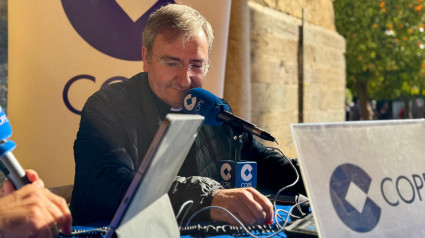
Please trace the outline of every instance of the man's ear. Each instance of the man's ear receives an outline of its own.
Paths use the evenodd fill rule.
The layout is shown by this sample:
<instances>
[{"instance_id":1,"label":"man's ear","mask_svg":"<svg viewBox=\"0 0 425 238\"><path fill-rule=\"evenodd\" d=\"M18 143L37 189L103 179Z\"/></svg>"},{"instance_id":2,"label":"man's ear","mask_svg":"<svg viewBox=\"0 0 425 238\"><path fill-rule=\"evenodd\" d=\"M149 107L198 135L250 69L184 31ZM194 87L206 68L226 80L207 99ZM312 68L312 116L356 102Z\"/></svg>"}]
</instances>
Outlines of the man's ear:
<instances>
[{"instance_id":1,"label":"man's ear","mask_svg":"<svg viewBox=\"0 0 425 238\"><path fill-rule=\"evenodd\" d=\"M149 62L147 58L147 55L148 51L146 47L144 46L142 46L142 52L143 66L143 70L144 72L148 72L149 70Z\"/></svg>"}]
</instances>

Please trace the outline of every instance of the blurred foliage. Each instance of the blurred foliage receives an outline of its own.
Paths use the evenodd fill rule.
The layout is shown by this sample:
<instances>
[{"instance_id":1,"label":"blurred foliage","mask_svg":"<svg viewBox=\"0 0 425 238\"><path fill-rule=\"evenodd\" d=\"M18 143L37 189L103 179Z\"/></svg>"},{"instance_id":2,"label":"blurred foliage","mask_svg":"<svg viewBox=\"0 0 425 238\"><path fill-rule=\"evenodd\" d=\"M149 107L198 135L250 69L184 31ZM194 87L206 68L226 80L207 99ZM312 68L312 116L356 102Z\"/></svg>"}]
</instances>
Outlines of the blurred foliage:
<instances>
[{"instance_id":1,"label":"blurred foliage","mask_svg":"<svg viewBox=\"0 0 425 238\"><path fill-rule=\"evenodd\" d=\"M335 0L334 3L336 28L339 33L345 37L347 45L346 53L347 71L347 86L355 94L361 94L359 85L364 85L368 98L383 99L396 99L420 95L424 95L425 78L425 17L424 0L389 0L385 1L373 0Z\"/></svg>"},{"instance_id":2,"label":"blurred foliage","mask_svg":"<svg viewBox=\"0 0 425 238\"><path fill-rule=\"evenodd\" d=\"M353 101L353 97L352 93L350 89L346 88L345 93L345 103L348 104Z\"/></svg>"}]
</instances>

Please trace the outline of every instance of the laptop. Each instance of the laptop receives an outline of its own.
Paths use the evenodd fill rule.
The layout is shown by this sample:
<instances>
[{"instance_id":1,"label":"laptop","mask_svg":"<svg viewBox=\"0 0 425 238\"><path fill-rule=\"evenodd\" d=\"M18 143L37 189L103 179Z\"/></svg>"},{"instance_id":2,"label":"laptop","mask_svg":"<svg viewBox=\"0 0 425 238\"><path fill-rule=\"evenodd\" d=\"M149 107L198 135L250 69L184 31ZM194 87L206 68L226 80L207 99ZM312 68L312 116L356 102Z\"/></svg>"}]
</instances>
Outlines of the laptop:
<instances>
[{"instance_id":1,"label":"laptop","mask_svg":"<svg viewBox=\"0 0 425 238\"><path fill-rule=\"evenodd\" d=\"M179 237L179 231L176 219L167 193L187 155L198 133L199 129L202 124L204 117L198 115L168 114L161 124L123 199L110 224L106 237Z\"/></svg>"},{"instance_id":2,"label":"laptop","mask_svg":"<svg viewBox=\"0 0 425 238\"><path fill-rule=\"evenodd\" d=\"M425 155L425 119L413 119L411 120L393 120L323 123L291 124L291 131L293 140L298 156L302 175L318 232L320 237L425 237L425 228L423 224L425 217Z\"/></svg>"}]
</instances>

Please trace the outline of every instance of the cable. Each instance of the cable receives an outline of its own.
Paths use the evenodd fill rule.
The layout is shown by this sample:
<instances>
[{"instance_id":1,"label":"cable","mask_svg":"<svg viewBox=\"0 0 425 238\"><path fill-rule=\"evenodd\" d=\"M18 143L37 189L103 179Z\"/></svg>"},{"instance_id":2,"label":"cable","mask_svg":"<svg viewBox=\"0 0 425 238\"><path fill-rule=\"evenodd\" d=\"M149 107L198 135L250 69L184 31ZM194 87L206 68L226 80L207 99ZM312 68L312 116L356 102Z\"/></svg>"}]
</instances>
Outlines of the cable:
<instances>
[{"instance_id":1,"label":"cable","mask_svg":"<svg viewBox=\"0 0 425 238\"><path fill-rule=\"evenodd\" d=\"M184 220L184 219L192 206L194 202L192 201L194 200L189 200L184 203L183 203L178 212L176 216L176 220L178 220L178 218L180 215L182 211L185 207L185 206L189 205L189 206L186 210L182 217L180 222L179 227L181 227Z\"/></svg>"},{"instance_id":2,"label":"cable","mask_svg":"<svg viewBox=\"0 0 425 238\"><path fill-rule=\"evenodd\" d=\"M246 232L251 236L254 237L258 237L256 236L250 232L238 218L225 208L217 206L207 206L197 211L193 214L192 215L188 220L186 224L186 226L188 226L194 217L199 214L199 213L208 209L219 209L224 211L230 215L233 219L239 223L239 224L244 230Z\"/></svg>"},{"instance_id":3,"label":"cable","mask_svg":"<svg viewBox=\"0 0 425 238\"><path fill-rule=\"evenodd\" d=\"M276 212L276 204L277 198L281 192L295 185L299 180L299 174L297 170L289 158L277 147L265 147L268 149L275 150L279 151L282 155L288 162L294 170L296 175L296 178L294 182L284 187L279 190L278 191L275 195L274 199L273 200L273 208ZM280 144L276 141L276 142L278 145Z\"/></svg>"},{"instance_id":4,"label":"cable","mask_svg":"<svg viewBox=\"0 0 425 238\"><path fill-rule=\"evenodd\" d=\"M300 205L308 201L309 200L298 203L297 203L291 207L289 211L286 211L282 209L277 209L276 206L277 197L279 196L281 192L295 185L299 180L299 174L297 170L289 158L278 148L280 144L276 141L275 141L278 145L278 147L268 147L266 148L279 151L282 155L289 163L294 170L295 174L296 174L296 178L294 182L282 188L276 193L274 198L273 201L273 209L275 213L274 215L277 226L281 229L284 229L290 217L296 218L300 218L301 217L292 214L292 211L295 207ZM284 220L279 213L279 212L283 212L287 214L286 217L285 221L283 226L282 226L277 222L277 218L279 218L282 220Z\"/></svg>"},{"instance_id":5,"label":"cable","mask_svg":"<svg viewBox=\"0 0 425 238\"><path fill-rule=\"evenodd\" d=\"M292 217L290 218L295 218L297 219L302 218L298 216L291 213L288 213L290 212L282 209L275 209L278 210L281 212L284 212L286 215ZM287 219L282 217L281 216L280 214L276 215L282 220L283 220ZM305 202L304 200L303 203Z\"/></svg>"},{"instance_id":6,"label":"cable","mask_svg":"<svg viewBox=\"0 0 425 238\"><path fill-rule=\"evenodd\" d=\"M222 207L216 206L207 206L195 212L187 221L185 226L188 227L193 218L200 213L208 209L219 209L224 211L230 215L242 228L245 232L251 236L252 237L257 238L260 236L257 236L248 230L246 227L236 216L226 209ZM266 238L272 237L284 231L284 229L287 223L289 216L287 216L284 224L282 227L277 221L276 214L275 212L275 217L276 225L279 229L277 231L267 236L263 237ZM292 207L291 208L289 212L296 206L308 201L303 201L303 202L296 204ZM278 211L285 211L282 209L278 209Z\"/></svg>"},{"instance_id":7,"label":"cable","mask_svg":"<svg viewBox=\"0 0 425 238\"><path fill-rule=\"evenodd\" d=\"M277 209L275 212L275 221L277 221L277 214L280 212L284 211L284 212L289 214L293 212L291 211L296 207L305 203L309 201L310 200L305 200L307 201L304 201L297 203L290 208L289 211L286 211L282 209ZM286 216L286 218L282 227L280 224L281 223L276 222L276 226L277 226L281 229L283 230L286 226L289 220L289 216Z\"/></svg>"}]
</instances>

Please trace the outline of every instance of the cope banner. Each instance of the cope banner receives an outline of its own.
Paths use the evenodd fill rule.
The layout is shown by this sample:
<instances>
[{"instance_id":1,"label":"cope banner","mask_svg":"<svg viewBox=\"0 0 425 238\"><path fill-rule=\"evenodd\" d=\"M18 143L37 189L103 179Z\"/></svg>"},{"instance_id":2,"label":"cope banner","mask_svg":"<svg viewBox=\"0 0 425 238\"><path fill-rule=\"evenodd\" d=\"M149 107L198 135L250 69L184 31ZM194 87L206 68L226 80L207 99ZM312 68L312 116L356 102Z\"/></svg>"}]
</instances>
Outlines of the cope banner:
<instances>
[{"instance_id":1,"label":"cope banner","mask_svg":"<svg viewBox=\"0 0 425 238\"><path fill-rule=\"evenodd\" d=\"M425 119L411 119L409 120L390 120L291 124L291 131L297 151L304 184L306 188L320 237L332 238L349 237L373 238L380 237L425 237L425 228L423 224L425 217L425 160Z\"/></svg>"},{"instance_id":2,"label":"cope banner","mask_svg":"<svg viewBox=\"0 0 425 238\"><path fill-rule=\"evenodd\" d=\"M231 0L225 0L127 0L105 1L69 0L53 1L44 0L34 1L14 0L8 3L9 70L8 115L14 130L12 138L18 145L14 153L25 169L36 169L48 187L73 183L74 172L73 143L79 126L80 112L87 98L105 85L125 80L142 71L143 63L141 59L142 32L150 13L161 6L172 3L189 5L201 12L212 24L215 36L211 56L212 67L203 86L218 95L222 95L223 90Z\"/></svg>"}]
</instances>

